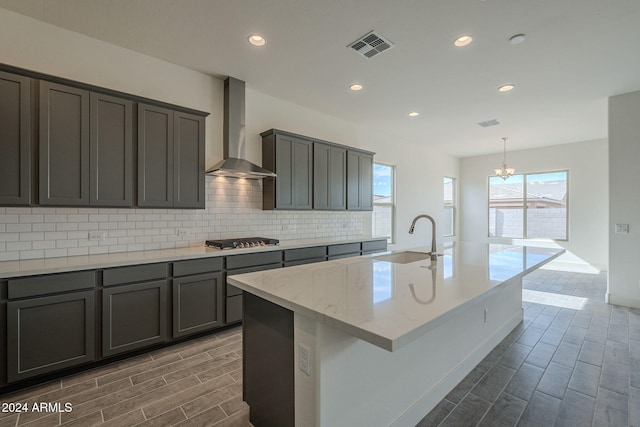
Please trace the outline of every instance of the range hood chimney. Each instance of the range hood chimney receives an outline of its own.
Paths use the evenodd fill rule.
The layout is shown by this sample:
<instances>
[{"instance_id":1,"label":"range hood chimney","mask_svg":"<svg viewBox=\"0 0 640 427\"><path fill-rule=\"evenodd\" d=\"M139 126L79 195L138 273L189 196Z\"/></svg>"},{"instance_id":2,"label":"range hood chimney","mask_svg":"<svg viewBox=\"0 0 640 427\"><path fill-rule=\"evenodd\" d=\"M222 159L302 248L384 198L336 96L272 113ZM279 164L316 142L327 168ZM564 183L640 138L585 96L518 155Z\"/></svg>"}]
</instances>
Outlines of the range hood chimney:
<instances>
[{"instance_id":1,"label":"range hood chimney","mask_svg":"<svg viewBox=\"0 0 640 427\"><path fill-rule=\"evenodd\" d=\"M252 163L245 159L245 82L228 76L224 83L224 109L223 132L223 153L224 159L207 170L206 174L210 175L239 177L257 179L276 176L276 174Z\"/></svg>"}]
</instances>

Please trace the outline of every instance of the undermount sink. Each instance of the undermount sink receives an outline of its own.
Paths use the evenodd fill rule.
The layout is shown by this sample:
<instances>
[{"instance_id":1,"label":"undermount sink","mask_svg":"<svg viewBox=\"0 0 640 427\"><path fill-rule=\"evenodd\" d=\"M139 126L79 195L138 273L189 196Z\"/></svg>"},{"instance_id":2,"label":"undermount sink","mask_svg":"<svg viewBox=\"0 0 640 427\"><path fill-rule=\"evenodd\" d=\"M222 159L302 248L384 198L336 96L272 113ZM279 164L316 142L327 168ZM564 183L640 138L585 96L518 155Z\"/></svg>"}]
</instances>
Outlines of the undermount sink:
<instances>
[{"instance_id":1,"label":"undermount sink","mask_svg":"<svg viewBox=\"0 0 640 427\"><path fill-rule=\"evenodd\" d=\"M376 260L384 261L393 263L404 264L420 261L431 258L431 253L408 251L404 251L402 252L397 252L384 255L376 256L373 258Z\"/></svg>"}]
</instances>

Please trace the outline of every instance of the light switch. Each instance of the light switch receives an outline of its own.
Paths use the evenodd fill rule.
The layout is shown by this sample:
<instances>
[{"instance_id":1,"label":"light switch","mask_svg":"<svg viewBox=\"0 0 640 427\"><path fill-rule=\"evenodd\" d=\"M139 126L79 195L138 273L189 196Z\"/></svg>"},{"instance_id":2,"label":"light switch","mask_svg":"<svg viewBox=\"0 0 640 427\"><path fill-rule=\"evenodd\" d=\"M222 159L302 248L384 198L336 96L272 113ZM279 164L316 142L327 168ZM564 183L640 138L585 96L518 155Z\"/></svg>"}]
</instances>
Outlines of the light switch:
<instances>
[{"instance_id":1,"label":"light switch","mask_svg":"<svg viewBox=\"0 0 640 427\"><path fill-rule=\"evenodd\" d=\"M629 225L627 224L615 224L615 233L629 233Z\"/></svg>"}]
</instances>

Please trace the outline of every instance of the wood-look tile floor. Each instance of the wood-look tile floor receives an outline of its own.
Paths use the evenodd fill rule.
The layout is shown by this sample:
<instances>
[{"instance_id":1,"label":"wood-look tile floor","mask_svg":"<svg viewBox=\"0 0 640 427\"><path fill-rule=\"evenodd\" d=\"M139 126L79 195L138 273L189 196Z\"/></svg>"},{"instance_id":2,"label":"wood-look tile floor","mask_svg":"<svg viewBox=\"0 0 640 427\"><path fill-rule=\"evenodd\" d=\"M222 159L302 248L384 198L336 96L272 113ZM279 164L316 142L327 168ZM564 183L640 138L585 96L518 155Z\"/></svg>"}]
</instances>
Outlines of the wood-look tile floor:
<instances>
[{"instance_id":1,"label":"wood-look tile floor","mask_svg":"<svg viewBox=\"0 0 640 427\"><path fill-rule=\"evenodd\" d=\"M32 388L0 396L0 402L26 403L30 411L21 413L0 413L0 427L17 426L112 426L116 427L135 426L217 426L222 427L249 426L248 406L242 400L242 339L240 326L215 334L100 367ZM70 404L71 412L32 412L33 403L51 403Z\"/></svg>"},{"instance_id":2,"label":"wood-look tile floor","mask_svg":"<svg viewBox=\"0 0 640 427\"><path fill-rule=\"evenodd\" d=\"M606 275L548 270L538 270L525 278L523 284L524 321L504 340L451 392L419 423L417 427L436 426L532 426L536 427L567 426L584 426L640 427L640 310L606 304L604 298L606 291Z\"/></svg>"}]
</instances>

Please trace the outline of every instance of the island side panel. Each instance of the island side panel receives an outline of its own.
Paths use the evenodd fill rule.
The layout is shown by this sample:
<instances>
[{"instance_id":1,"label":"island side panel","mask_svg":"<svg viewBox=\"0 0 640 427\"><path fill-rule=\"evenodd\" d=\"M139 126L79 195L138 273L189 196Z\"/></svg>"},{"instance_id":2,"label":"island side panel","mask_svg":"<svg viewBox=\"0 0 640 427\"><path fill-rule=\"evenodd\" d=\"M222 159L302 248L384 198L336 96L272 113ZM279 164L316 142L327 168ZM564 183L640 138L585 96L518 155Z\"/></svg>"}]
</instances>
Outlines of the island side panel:
<instances>
[{"instance_id":1,"label":"island side panel","mask_svg":"<svg viewBox=\"0 0 640 427\"><path fill-rule=\"evenodd\" d=\"M473 303L458 314L414 341L393 352L388 351L324 324L295 314L295 345L303 344L311 350L311 377L295 369L296 391L296 418L299 425L313 425L321 427L349 427L355 425L382 426L400 426L415 425L457 385L474 367L522 321L521 279L516 279L502 286L494 293ZM484 323L484 309L488 310L487 323Z\"/></svg>"},{"instance_id":2,"label":"island side panel","mask_svg":"<svg viewBox=\"0 0 640 427\"><path fill-rule=\"evenodd\" d=\"M281 427L294 426L294 337L294 329L293 312L249 293L245 291L243 301L243 398L250 407L250 422L256 426L276 426Z\"/></svg>"}]
</instances>

